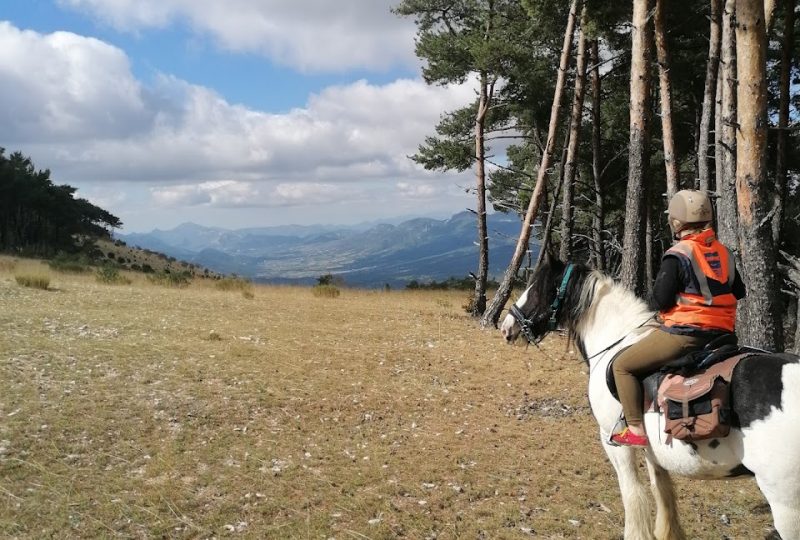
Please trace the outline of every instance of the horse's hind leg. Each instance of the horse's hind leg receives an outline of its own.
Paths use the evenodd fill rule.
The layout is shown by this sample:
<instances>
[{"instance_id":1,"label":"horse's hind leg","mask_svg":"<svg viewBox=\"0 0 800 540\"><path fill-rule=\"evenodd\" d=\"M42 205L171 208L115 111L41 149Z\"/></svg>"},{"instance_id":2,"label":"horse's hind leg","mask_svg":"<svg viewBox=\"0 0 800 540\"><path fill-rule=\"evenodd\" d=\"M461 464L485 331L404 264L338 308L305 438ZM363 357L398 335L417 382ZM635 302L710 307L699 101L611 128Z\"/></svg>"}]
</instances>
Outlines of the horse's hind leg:
<instances>
[{"instance_id":1,"label":"horse's hind leg","mask_svg":"<svg viewBox=\"0 0 800 540\"><path fill-rule=\"evenodd\" d=\"M770 506L776 530L782 540L800 540L800 491L796 485L787 483L785 479L781 482L773 482L756 474L756 480Z\"/></svg>"},{"instance_id":2,"label":"horse's hind leg","mask_svg":"<svg viewBox=\"0 0 800 540\"><path fill-rule=\"evenodd\" d=\"M657 540L682 540L686 537L679 520L673 484L670 475L663 468L653 461L652 457L648 453L646 461L652 489L656 504L656 517L654 534Z\"/></svg>"},{"instance_id":3,"label":"horse's hind leg","mask_svg":"<svg viewBox=\"0 0 800 540\"><path fill-rule=\"evenodd\" d=\"M629 447L618 447L610 445L604 437L603 447L617 474L625 515L625 523L624 536L625 540L649 540L653 538L651 523L650 505L646 488L639 478L636 466L636 457L633 449Z\"/></svg>"}]
</instances>

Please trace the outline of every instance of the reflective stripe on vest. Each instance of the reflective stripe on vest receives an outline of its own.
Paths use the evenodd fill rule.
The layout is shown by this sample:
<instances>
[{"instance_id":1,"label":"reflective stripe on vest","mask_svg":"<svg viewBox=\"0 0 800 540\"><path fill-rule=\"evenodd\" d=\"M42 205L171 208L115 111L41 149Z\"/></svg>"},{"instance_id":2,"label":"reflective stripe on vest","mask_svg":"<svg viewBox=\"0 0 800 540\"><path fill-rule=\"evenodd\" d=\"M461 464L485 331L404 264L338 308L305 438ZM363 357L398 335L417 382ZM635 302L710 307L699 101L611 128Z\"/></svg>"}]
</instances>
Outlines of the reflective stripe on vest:
<instances>
[{"instance_id":1,"label":"reflective stripe on vest","mask_svg":"<svg viewBox=\"0 0 800 540\"><path fill-rule=\"evenodd\" d=\"M660 313L666 326L689 326L708 329L734 330L737 299L732 293L732 288L735 277L735 260L729 250L717 240L713 230L709 229L701 233L684 238L666 252L664 256L673 255L689 263L693 275L685 289L678 294L675 307Z\"/></svg>"}]
</instances>

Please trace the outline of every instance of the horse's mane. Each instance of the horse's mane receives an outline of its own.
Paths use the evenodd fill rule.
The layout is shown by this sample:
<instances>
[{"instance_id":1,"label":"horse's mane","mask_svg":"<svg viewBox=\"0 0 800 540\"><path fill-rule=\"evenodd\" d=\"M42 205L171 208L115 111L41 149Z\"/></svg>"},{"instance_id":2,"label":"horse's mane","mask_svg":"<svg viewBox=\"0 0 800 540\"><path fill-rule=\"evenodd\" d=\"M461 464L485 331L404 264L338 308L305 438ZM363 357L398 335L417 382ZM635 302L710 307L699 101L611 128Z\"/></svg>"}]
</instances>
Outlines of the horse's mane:
<instances>
[{"instance_id":1,"label":"horse's mane","mask_svg":"<svg viewBox=\"0 0 800 540\"><path fill-rule=\"evenodd\" d=\"M583 356L586 357L583 341L580 336L582 328L590 326L598 319L603 320L617 337L621 337L654 314L644 300L638 297L631 291L600 271L594 270L580 264L575 270L575 277L564 298L564 324L568 329L570 338L575 342Z\"/></svg>"}]
</instances>

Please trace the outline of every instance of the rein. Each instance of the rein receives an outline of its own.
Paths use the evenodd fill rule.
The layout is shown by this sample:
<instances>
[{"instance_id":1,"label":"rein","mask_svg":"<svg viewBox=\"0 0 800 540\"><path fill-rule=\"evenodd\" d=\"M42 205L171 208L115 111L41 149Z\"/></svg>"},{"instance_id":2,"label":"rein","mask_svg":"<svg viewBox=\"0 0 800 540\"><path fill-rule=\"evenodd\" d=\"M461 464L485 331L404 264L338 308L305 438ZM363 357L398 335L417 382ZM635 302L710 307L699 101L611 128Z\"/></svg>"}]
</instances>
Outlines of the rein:
<instances>
[{"instance_id":1,"label":"rein","mask_svg":"<svg viewBox=\"0 0 800 540\"><path fill-rule=\"evenodd\" d=\"M630 331L625 334L619 339L603 349L597 353L589 357L584 360L588 363L589 361L606 352L620 343L625 339L631 334L637 330L643 327L650 321L656 318L655 312L653 315L634 328Z\"/></svg>"}]
</instances>

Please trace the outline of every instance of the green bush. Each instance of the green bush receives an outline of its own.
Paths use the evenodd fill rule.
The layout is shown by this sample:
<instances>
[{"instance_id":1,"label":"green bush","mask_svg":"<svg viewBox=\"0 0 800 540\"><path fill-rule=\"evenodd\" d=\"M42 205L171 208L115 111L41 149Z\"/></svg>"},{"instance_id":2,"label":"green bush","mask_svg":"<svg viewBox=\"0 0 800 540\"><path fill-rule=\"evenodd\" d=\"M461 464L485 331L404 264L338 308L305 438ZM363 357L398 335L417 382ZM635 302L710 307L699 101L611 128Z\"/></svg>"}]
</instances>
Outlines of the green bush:
<instances>
[{"instance_id":1,"label":"green bush","mask_svg":"<svg viewBox=\"0 0 800 540\"><path fill-rule=\"evenodd\" d=\"M17 274L15 277L16 282L21 286L46 290L48 289L50 282L50 277L42 274Z\"/></svg>"},{"instance_id":2,"label":"green bush","mask_svg":"<svg viewBox=\"0 0 800 540\"><path fill-rule=\"evenodd\" d=\"M341 294L340 289L333 285L321 284L323 285L317 285L312 288L312 292L315 297L326 298L336 298Z\"/></svg>"},{"instance_id":3,"label":"green bush","mask_svg":"<svg viewBox=\"0 0 800 540\"><path fill-rule=\"evenodd\" d=\"M232 277L225 277L215 283L215 288L224 291L234 291L238 290L245 291L252 288L252 283L248 280L242 278Z\"/></svg>"},{"instance_id":4,"label":"green bush","mask_svg":"<svg viewBox=\"0 0 800 540\"><path fill-rule=\"evenodd\" d=\"M119 269L109 265L104 265L96 270L95 276L97 281L101 283L116 285L121 284L126 285L131 283L131 280L120 274Z\"/></svg>"},{"instance_id":5,"label":"green bush","mask_svg":"<svg viewBox=\"0 0 800 540\"><path fill-rule=\"evenodd\" d=\"M82 255L81 256L69 255L64 253L60 253L48 262L48 266L55 271L65 273L84 273L90 270L90 262L87 257Z\"/></svg>"},{"instance_id":6,"label":"green bush","mask_svg":"<svg viewBox=\"0 0 800 540\"><path fill-rule=\"evenodd\" d=\"M148 276L148 279L151 283L164 286L180 288L185 288L191 283L191 275L187 272L164 272L156 273Z\"/></svg>"}]
</instances>

